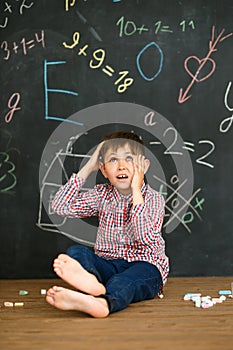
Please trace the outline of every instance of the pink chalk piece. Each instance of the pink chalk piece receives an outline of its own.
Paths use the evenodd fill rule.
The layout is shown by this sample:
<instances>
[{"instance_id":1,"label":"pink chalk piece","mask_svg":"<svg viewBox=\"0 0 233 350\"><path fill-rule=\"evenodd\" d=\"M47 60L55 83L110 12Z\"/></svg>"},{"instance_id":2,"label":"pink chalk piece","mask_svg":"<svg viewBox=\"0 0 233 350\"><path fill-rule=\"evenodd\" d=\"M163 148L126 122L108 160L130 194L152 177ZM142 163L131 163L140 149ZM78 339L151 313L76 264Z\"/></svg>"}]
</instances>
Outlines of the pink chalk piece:
<instances>
[{"instance_id":1,"label":"pink chalk piece","mask_svg":"<svg viewBox=\"0 0 233 350\"><path fill-rule=\"evenodd\" d=\"M208 308L213 306L214 304L214 302L212 300L208 299L204 301L203 301L201 305L203 309L204 308Z\"/></svg>"},{"instance_id":2,"label":"pink chalk piece","mask_svg":"<svg viewBox=\"0 0 233 350\"><path fill-rule=\"evenodd\" d=\"M203 303L202 303L202 308L206 309L211 307L215 304Z\"/></svg>"},{"instance_id":3,"label":"pink chalk piece","mask_svg":"<svg viewBox=\"0 0 233 350\"><path fill-rule=\"evenodd\" d=\"M10 302L6 301L5 303L4 301L4 306L7 307L13 307L14 306L13 302Z\"/></svg>"}]
</instances>

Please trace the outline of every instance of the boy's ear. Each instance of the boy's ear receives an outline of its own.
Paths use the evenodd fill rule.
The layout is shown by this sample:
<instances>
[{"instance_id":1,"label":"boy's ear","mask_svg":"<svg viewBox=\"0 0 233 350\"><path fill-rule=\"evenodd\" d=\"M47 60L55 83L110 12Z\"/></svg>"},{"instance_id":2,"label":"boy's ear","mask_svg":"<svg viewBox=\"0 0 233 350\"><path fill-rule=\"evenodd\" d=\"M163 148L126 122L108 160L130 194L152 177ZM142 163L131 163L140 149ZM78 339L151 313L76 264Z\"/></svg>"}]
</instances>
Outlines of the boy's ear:
<instances>
[{"instance_id":1,"label":"boy's ear","mask_svg":"<svg viewBox=\"0 0 233 350\"><path fill-rule=\"evenodd\" d=\"M101 162L99 164L99 168L101 172L105 178L108 178L105 168L104 164Z\"/></svg>"},{"instance_id":2,"label":"boy's ear","mask_svg":"<svg viewBox=\"0 0 233 350\"><path fill-rule=\"evenodd\" d=\"M145 169L144 173L145 175L148 170L150 165L150 160L149 159L145 159Z\"/></svg>"}]
</instances>

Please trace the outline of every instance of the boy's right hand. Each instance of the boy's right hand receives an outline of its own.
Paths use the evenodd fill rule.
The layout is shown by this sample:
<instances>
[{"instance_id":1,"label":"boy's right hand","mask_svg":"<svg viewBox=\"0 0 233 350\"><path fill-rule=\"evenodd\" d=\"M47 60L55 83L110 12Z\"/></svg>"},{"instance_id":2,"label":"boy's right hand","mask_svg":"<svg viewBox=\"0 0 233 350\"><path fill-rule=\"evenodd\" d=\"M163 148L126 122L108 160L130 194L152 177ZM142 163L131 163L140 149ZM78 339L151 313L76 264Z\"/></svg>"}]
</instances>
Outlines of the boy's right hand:
<instances>
[{"instance_id":1,"label":"boy's right hand","mask_svg":"<svg viewBox=\"0 0 233 350\"><path fill-rule=\"evenodd\" d=\"M99 152L104 142L104 141L99 144L94 152L86 164L80 170L77 175L85 179L93 172L96 171L98 171L99 167Z\"/></svg>"}]
</instances>

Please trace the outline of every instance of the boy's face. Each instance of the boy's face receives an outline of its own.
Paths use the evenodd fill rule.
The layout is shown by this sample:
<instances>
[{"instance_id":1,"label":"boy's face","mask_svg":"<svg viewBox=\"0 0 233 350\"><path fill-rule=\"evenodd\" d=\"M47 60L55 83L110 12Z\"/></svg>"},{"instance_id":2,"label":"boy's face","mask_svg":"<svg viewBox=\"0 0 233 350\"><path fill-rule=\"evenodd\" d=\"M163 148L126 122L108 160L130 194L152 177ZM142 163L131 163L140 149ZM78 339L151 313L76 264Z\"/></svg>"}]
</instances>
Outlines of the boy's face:
<instances>
[{"instance_id":1,"label":"boy's face","mask_svg":"<svg viewBox=\"0 0 233 350\"><path fill-rule=\"evenodd\" d=\"M121 146L114 152L110 147L107 151L104 157L104 163L100 165L100 169L105 178L108 178L112 185L116 187L120 193L124 195L128 195L132 192L131 188L131 184L134 174L134 161L137 155L133 155L131 150L128 144L123 145L125 146Z\"/></svg>"}]
</instances>

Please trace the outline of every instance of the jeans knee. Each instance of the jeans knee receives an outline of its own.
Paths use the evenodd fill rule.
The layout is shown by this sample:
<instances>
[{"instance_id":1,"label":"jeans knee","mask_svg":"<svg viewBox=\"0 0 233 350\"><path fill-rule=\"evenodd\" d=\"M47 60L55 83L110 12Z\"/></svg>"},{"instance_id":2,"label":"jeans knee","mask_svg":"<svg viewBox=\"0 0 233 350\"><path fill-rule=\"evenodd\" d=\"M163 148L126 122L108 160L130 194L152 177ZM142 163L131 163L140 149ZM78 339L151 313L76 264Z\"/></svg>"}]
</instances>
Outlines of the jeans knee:
<instances>
[{"instance_id":1,"label":"jeans knee","mask_svg":"<svg viewBox=\"0 0 233 350\"><path fill-rule=\"evenodd\" d=\"M87 247L79 245L74 245L70 246L66 251L66 254L70 256L71 257L76 259L77 257L81 255L82 256L84 252L85 254L86 249L88 249Z\"/></svg>"}]
</instances>

